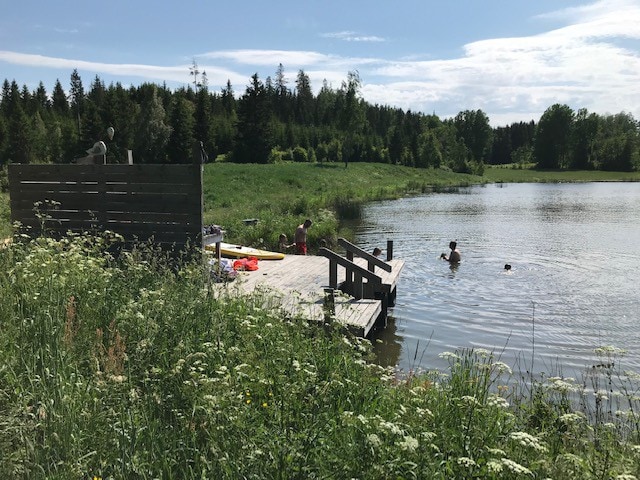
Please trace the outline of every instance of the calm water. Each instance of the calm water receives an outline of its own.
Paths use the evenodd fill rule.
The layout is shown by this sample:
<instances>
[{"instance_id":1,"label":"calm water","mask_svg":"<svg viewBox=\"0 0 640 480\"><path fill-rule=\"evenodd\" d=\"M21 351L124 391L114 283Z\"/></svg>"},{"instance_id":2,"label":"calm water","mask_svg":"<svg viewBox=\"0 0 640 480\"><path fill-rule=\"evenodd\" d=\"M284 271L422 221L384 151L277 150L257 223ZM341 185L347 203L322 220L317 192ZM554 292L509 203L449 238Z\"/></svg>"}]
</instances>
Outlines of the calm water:
<instances>
[{"instance_id":1,"label":"calm water","mask_svg":"<svg viewBox=\"0 0 640 480\"><path fill-rule=\"evenodd\" d=\"M480 347L503 353L502 360L513 367L551 374L569 375L600 362L594 353L596 347L609 345L629 351L622 362L625 367L640 371L640 183L588 183L584 184L515 184L475 187L448 194L439 193L374 204L365 207L364 218L356 227L357 244L371 250L375 246L386 247L386 239L394 240L394 256L407 260L398 287L397 303L392 313L395 318L379 336L378 351L380 363L397 365L404 370L419 368L443 368L447 365L437 354L463 347ZM451 239L457 239L463 261L457 269L451 269L448 263L439 259ZM504 271L505 262L512 265L511 274Z\"/></svg>"}]
</instances>

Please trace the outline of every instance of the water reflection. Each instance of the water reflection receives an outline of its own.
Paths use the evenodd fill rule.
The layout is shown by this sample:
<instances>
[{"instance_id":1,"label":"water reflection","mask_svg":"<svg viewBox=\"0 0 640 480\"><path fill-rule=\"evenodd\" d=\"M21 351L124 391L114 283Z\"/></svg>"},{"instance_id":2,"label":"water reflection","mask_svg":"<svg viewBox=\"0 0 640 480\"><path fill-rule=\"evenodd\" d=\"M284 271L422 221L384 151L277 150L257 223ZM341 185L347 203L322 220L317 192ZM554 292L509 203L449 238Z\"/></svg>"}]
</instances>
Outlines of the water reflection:
<instances>
[{"instance_id":1,"label":"water reflection","mask_svg":"<svg viewBox=\"0 0 640 480\"><path fill-rule=\"evenodd\" d=\"M393 324L380 335L382 342L376 346L381 363L395 362L403 369L447 367L437 354L463 347L481 347L502 352L507 363L515 363L519 357L534 359L533 367L548 374L563 367L566 371L600 363L593 351L600 345L612 345L627 350L625 361L629 367L640 369L640 336L637 332L640 273L640 230L635 219L640 218L640 190L636 184L515 184L465 189L464 193L431 194L370 205L365 208L363 220L354 226L358 244L369 250L387 238L394 240L394 256L407 260L399 284ZM447 265L438 257L451 238L457 239L463 256L462 265ZM506 262L513 267L505 272Z\"/></svg>"}]
</instances>

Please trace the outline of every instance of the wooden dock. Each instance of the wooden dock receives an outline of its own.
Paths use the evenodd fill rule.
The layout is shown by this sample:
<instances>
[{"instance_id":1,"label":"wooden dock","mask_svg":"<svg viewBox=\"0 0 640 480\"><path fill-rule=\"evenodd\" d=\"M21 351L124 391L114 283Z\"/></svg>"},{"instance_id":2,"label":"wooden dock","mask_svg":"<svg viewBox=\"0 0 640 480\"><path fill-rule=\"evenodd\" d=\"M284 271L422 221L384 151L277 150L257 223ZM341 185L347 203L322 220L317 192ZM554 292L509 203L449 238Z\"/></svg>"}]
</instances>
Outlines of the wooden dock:
<instances>
[{"instance_id":1,"label":"wooden dock","mask_svg":"<svg viewBox=\"0 0 640 480\"><path fill-rule=\"evenodd\" d=\"M325 321L325 289L330 289L330 260L324 256L311 256L287 255L281 260L259 260L257 271L242 271L234 281L226 284L218 284L231 293L264 293L267 306L271 308L279 308L288 314L320 322ZM363 337L368 335L374 327L386 322L388 299L363 298L357 299L336 289L334 297L334 311L333 320L345 325L356 334ZM390 273L377 268L375 274L380 276L384 287L395 296L395 292L400 273L404 264L403 260L394 259L387 262L392 268ZM338 283L342 284L346 279L346 269L338 268ZM355 258L354 263L363 268L367 268L367 261L362 258Z\"/></svg>"}]
</instances>

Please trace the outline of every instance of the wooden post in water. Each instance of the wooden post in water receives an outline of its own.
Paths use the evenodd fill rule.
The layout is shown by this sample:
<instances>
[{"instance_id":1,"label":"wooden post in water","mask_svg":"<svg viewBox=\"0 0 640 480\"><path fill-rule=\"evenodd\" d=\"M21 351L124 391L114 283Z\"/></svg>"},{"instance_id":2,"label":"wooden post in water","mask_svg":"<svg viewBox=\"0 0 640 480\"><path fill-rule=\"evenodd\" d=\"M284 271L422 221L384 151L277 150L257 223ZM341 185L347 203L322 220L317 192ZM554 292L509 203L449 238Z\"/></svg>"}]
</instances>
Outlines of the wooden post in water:
<instances>
[{"instance_id":1,"label":"wooden post in water","mask_svg":"<svg viewBox=\"0 0 640 480\"><path fill-rule=\"evenodd\" d=\"M387 253L386 260L389 261L393 259L393 240L387 240Z\"/></svg>"},{"instance_id":2,"label":"wooden post in water","mask_svg":"<svg viewBox=\"0 0 640 480\"><path fill-rule=\"evenodd\" d=\"M324 304L323 306L325 323L331 324L335 315L335 305L334 288L324 288Z\"/></svg>"}]
</instances>

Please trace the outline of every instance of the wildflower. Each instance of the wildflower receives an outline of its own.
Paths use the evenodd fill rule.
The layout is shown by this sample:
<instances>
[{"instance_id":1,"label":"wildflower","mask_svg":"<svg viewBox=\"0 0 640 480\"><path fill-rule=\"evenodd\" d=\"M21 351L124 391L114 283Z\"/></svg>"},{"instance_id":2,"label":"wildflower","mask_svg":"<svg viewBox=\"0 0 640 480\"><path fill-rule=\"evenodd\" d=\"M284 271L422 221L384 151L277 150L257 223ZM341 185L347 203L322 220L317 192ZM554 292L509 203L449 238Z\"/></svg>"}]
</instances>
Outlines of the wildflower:
<instances>
[{"instance_id":1,"label":"wildflower","mask_svg":"<svg viewBox=\"0 0 640 480\"><path fill-rule=\"evenodd\" d=\"M468 457L459 457L457 460L457 464L468 468L472 467L477 465L475 461L472 459Z\"/></svg>"},{"instance_id":2,"label":"wildflower","mask_svg":"<svg viewBox=\"0 0 640 480\"><path fill-rule=\"evenodd\" d=\"M425 441L431 441L435 439L437 435L433 432L423 432L422 431L421 436Z\"/></svg>"},{"instance_id":3,"label":"wildflower","mask_svg":"<svg viewBox=\"0 0 640 480\"><path fill-rule=\"evenodd\" d=\"M443 352L439 354L438 357L444 359L451 359L458 360L461 358L456 353L450 352Z\"/></svg>"},{"instance_id":4,"label":"wildflower","mask_svg":"<svg viewBox=\"0 0 640 480\"><path fill-rule=\"evenodd\" d=\"M502 408L506 408L509 407L509 402L505 399L502 397L498 395L490 395L487 400L487 404L490 406L494 406Z\"/></svg>"},{"instance_id":5,"label":"wildflower","mask_svg":"<svg viewBox=\"0 0 640 480\"><path fill-rule=\"evenodd\" d=\"M623 355L627 353L627 351L623 349L617 348L613 346L603 346L595 349L594 352L598 355L603 355L607 356L616 355Z\"/></svg>"},{"instance_id":6,"label":"wildflower","mask_svg":"<svg viewBox=\"0 0 640 480\"><path fill-rule=\"evenodd\" d=\"M465 395L460 398L460 403L462 404L466 404L470 406L479 406L480 402L473 396Z\"/></svg>"},{"instance_id":7,"label":"wildflower","mask_svg":"<svg viewBox=\"0 0 640 480\"><path fill-rule=\"evenodd\" d=\"M580 413L568 413L560 416L559 419L561 422L567 424L576 423L584 419L584 415Z\"/></svg>"},{"instance_id":8,"label":"wildflower","mask_svg":"<svg viewBox=\"0 0 640 480\"><path fill-rule=\"evenodd\" d=\"M391 422L388 422L384 420L380 422L380 427L394 434L399 435L403 434L404 433L402 429L397 425Z\"/></svg>"},{"instance_id":9,"label":"wildflower","mask_svg":"<svg viewBox=\"0 0 640 480\"><path fill-rule=\"evenodd\" d=\"M604 400L608 400L608 394L606 390L599 390L596 392L594 392L594 397L595 395L596 399L604 401Z\"/></svg>"},{"instance_id":10,"label":"wildflower","mask_svg":"<svg viewBox=\"0 0 640 480\"><path fill-rule=\"evenodd\" d=\"M487 448L487 452L493 455L498 456L504 457L506 454L503 450L496 448Z\"/></svg>"},{"instance_id":11,"label":"wildflower","mask_svg":"<svg viewBox=\"0 0 640 480\"><path fill-rule=\"evenodd\" d=\"M523 474L533 476L533 472L529 469L521 465L516 462L506 458L502 458L501 462L503 466L504 466L512 472L518 474Z\"/></svg>"},{"instance_id":12,"label":"wildflower","mask_svg":"<svg viewBox=\"0 0 640 480\"><path fill-rule=\"evenodd\" d=\"M577 387L572 383L573 379L568 378L564 379L557 377L553 377L549 378L549 388L558 392L563 393L568 393L577 391Z\"/></svg>"},{"instance_id":13,"label":"wildflower","mask_svg":"<svg viewBox=\"0 0 640 480\"><path fill-rule=\"evenodd\" d=\"M509 366L502 362L497 361L493 365L493 366L499 374L507 373L508 375L512 375L512 370Z\"/></svg>"},{"instance_id":14,"label":"wildflower","mask_svg":"<svg viewBox=\"0 0 640 480\"><path fill-rule=\"evenodd\" d=\"M541 444L538 438L529 434L525 432L512 432L509 436L509 438L519 443L521 446L531 448L539 452L547 452L547 447Z\"/></svg>"},{"instance_id":15,"label":"wildflower","mask_svg":"<svg viewBox=\"0 0 640 480\"><path fill-rule=\"evenodd\" d=\"M360 414L356 417L363 425L367 425L368 423L368 419L364 415Z\"/></svg>"},{"instance_id":16,"label":"wildflower","mask_svg":"<svg viewBox=\"0 0 640 480\"><path fill-rule=\"evenodd\" d=\"M502 462L495 460L489 460L486 464L487 468L490 473L501 473L503 470L503 466Z\"/></svg>"},{"instance_id":17,"label":"wildflower","mask_svg":"<svg viewBox=\"0 0 640 480\"><path fill-rule=\"evenodd\" d=\"M378 435L374 433L371 433L367 435L366 439L368 444L375 448L379 447L382 445L382 441Z\"/></svg>"},{"instance_id":18,"label":"wildflower","mask_svg":"<svg viewBox=\"0 0 640 480\"><path fill-rule=\"evenodd\" d=\"M418 440L416 438L409 436L404 436L403 440L402 441L398 443L398 445L402 450L409 451L414 451L418 448L419 444Z\"/></svg>"},{"instance_id":19,"label":"wildflower","mask_svg":"<svg viewBox=\"0 0 640 480\"><path fill-rule=\"evenodd\" d=\"M428 409L427 408L423 409L424 408L417 407L416 409L416 413L421 416L425 417L433 417L433 413Z\"/></svg>"},{"instance_id":20,"label":"wildflower","mask_svg":"<svg viewBox=\"0 0 640 480\"><path fill-rule=\"evenodd\" d=\"M262 405L263 408L267 408L268 407L268 403L267 402L263 402Z\"/></svg>"}]
</instances>

